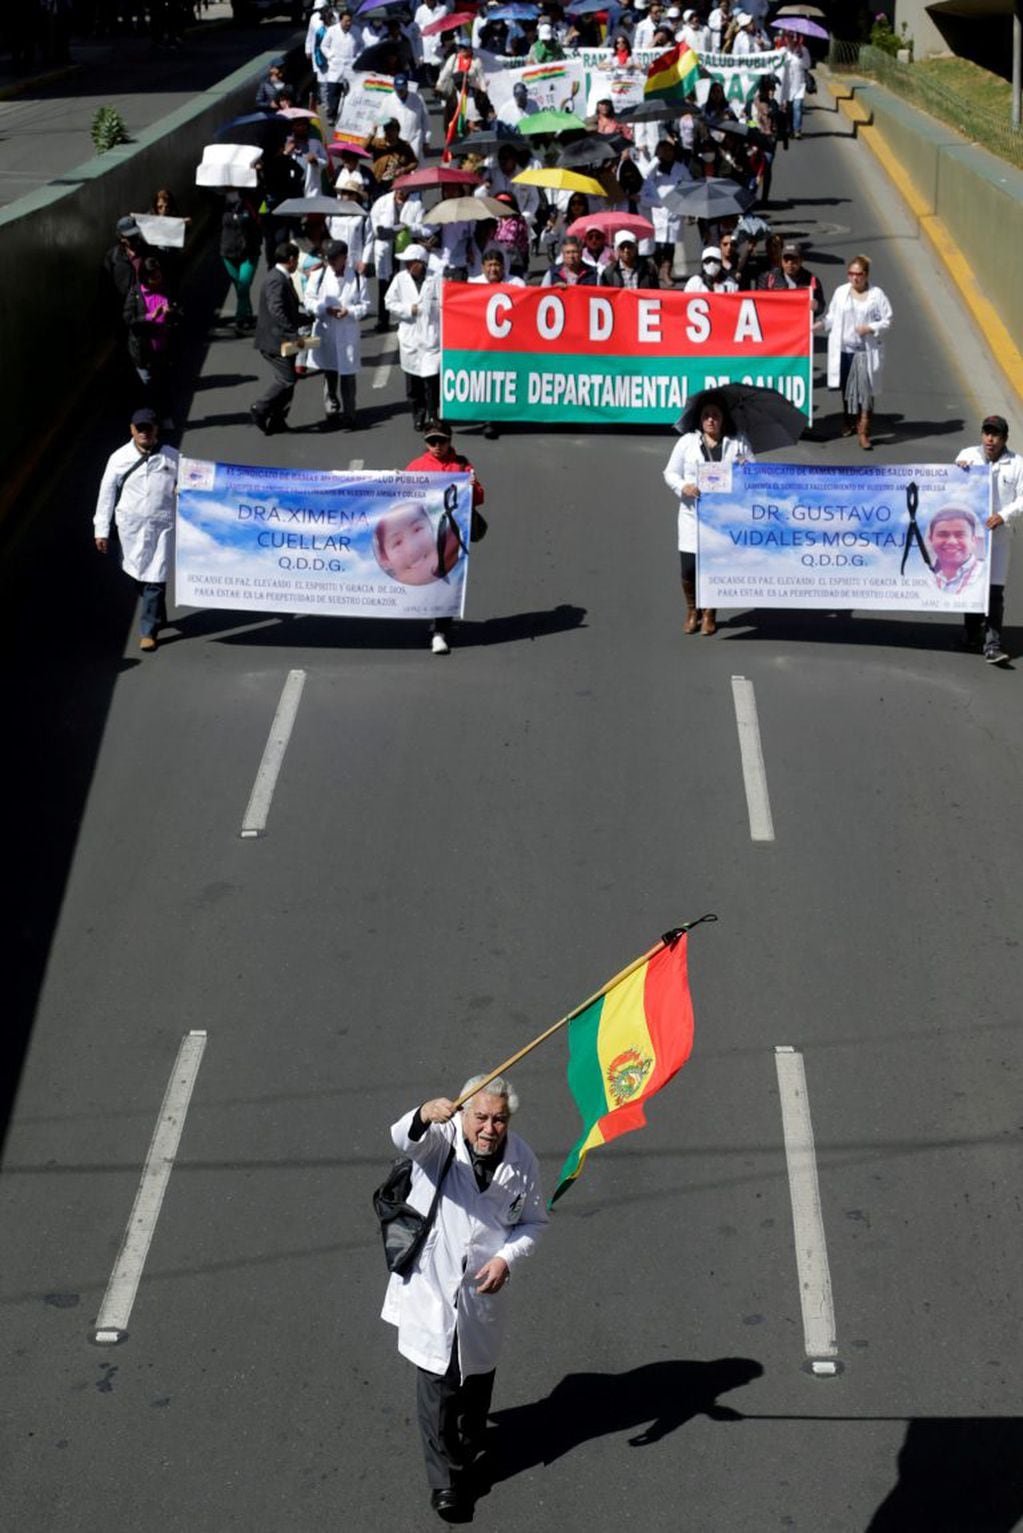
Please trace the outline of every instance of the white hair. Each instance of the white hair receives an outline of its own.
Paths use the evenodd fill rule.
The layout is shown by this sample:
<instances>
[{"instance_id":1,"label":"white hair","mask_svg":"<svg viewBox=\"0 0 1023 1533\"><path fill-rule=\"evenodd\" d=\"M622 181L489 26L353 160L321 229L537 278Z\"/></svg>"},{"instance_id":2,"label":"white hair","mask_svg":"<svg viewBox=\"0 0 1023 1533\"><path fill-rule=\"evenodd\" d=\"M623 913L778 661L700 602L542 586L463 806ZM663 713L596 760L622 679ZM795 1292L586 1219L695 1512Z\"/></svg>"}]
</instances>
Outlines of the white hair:
<instances>
[{"instance_id":1,"label":"white hair","mask_svg":"<svg viewBox=\"0 0 1023 1533\"><path fill-rule=\"evenodd\" d=\"M459 1095L464 1098L463 1111L467 1108L472 1097L477 1094L477 1088L485 1086L485 1093L501 1097L506 1101L509 1115L513 1114L518 1110L519 1100L516 1092L510 1081L499 1075L488 1081L487 1075L479 1074L467 1079Z\"/></svg>"}]
</instances>

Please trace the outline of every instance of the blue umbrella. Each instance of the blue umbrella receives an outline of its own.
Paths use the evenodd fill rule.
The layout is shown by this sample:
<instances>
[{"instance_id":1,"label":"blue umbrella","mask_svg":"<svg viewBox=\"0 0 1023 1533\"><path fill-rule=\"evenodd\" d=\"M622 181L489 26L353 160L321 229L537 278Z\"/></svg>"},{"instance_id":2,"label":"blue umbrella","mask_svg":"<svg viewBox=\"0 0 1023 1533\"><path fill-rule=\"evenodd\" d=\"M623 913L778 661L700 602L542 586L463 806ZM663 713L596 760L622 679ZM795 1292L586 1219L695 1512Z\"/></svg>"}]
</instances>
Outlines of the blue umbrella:
<instances>
[{"instance_id":1,"label":"blue umbrella","mask_svg":"<svg viewBox=\"0 0 1023 1533\"><path fill-rule=\"evenodd\" d=\"M572 15L587 15L609 10L613 8L609 0L579 0L566 8L566 13Z\"/></svg>"},{"instance_id":2,"label":"blue umbrella","mask_svg":"<svg viewBox=\"0 0 1023 1533\"><path fill-rule=\"evenodd\" d=\"M486 18L489 21L512 21L517 22L535 20L539 15L539 9L538 5L527 3L522 3L522 0L512 0L512 3L501 6L492 11L488 11Z\"/></svg>"},{"instance_id":3,"label":"blue umbrella","mask_svg":"<svg viewBox=\"0 0 1023 1533\"><path fill-rule=\"evenodd\" d=\"M290 130L290 125L276 114L258 112L238 117L220 125L214 132L214 140L218 142L243 143L265 148L276 140L283 140Z\"/></svg>"},{"instance_id":4,"label":"blue umbrella","mask_svg":"<svg viewBox=\"0 0 1023 1533\"><path fill-rule=\"evenodd\" d=\"M358 8L356 14L358 15L370 10L383 9L394 7L406 6L409 0L363 0L363 2Z\"/></svg>"}]
</instances>

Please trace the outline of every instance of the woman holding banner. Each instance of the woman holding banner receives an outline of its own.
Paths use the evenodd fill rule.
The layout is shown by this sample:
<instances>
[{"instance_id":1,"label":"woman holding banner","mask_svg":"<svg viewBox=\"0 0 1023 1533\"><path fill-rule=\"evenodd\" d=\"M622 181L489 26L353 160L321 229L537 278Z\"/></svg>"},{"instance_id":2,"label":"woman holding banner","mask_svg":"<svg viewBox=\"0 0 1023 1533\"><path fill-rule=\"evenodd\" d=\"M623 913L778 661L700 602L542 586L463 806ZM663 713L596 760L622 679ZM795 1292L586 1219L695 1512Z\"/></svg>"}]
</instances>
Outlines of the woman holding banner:
<instances>
[{"instance_id":1,"label":"woman holding banner","mask_svg":"<svg viewBox=\"0 0 1023 1533\"><path fill-rule=\"evenodd\" d=\"M664 472L665 482L679 498L678 535L682 587L686 610L683 633L713 635L716 631L716 609L701 609L696 607L696 591L698 531L697 508L700 492L699 481L701 468L708 463L754 462L754 454L747 439L736 432L722 399L709 390L692 401L675 428L683 432L675 446Z\"/></svg>"}]
</instances>

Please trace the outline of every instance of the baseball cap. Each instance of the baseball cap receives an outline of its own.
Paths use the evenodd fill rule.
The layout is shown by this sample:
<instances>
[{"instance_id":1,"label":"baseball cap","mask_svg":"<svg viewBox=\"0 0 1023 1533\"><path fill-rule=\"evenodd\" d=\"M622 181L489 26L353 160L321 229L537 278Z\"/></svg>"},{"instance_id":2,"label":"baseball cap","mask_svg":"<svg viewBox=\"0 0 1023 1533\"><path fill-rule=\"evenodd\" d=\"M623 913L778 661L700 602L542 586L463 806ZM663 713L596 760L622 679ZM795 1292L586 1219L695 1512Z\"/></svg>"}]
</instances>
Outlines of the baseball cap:
<instances>
[{"instance_id":1,"label":"baseball cap","mask_svg":"<svg viewBox=\"0 0 1023 1533\"><path fill-rule=\"evenodd\" d=\"M539 24L537 29L538 37L545 40L551 38L553 34L553 30L550 23L544 22Z\"/></svg>"},{"instance_id":2,"label":"baseball cap","mask_svg":"<svg viewBox=\"0 0 1023 1533\"><path fill-rule=\"evenodd\" d=\"M615 250L625 243L638 244L636 235L626 230L620 230L615 233L613 242Z\"/></svg>"},{"instance_id":3,"label":"baseball cap","mask_svg":"<svg viewBox=\"0 0 1023 1533\"><path fill-rule=\"evenodd\" d=\"M447 423L437 420L431 420L425 426L423 432L424 438L428 440L434 437L439 437L450 441L453 435L451 426Z\"/></svg>"},{"instance_id":4,"label":"baseball cap","mask_svg":"<svg viewBox=\"0 0 1023 1533\"><path fill-rule=\"evenodd\" d=\"M157 415L153 409L146 407L135 410L131 418L131 425L137 427L141 427L146 425L155 426L158 421Z\"/></svg>"},{"instance_id":5,"label":"baseball cap","mask_svg":"<svg viewBox=\"0 0 1023 1533\"><path fill-rule=\"evenodd\" d=\"M802 256L802 247L798 242L792 241L784 243L781 253L783 256L788 255Z\"/></svg>"},{"instance_id":6,"label":"baseball cap","mask_svg":"<svg viewBox=\"0 0 1023 1533\"><path fill-rule=\"evenodd\" d=\"M404 251L396 255L396 260L407 263L417 260L428 262L428 252L422 244L416 243L412 243L406 247Z\"/></svg>"},{"instance_id":7,"label":"baseball cap","mask_svg":"<svg viewBox=\"0 0 1023 1533\"><path fill-rule=\"evenodd\" d=\"M408 85L408 75L404 73L399 73L394 76L394 85L397 86Z\"/></svg>"},{"instance_id":8,"label":"baseball cap","mask_svg":"<svg viewBox=\"0 0 1023 1533\"><path fill-rule=\"evenodd\" d=\"M140 228L133 216L129 215L118 219L116 226L116 231L119 236L133 236L142 234Z\"/></svg>"},{"instance_id":9,"label":"baseball cap","mask_svg":"<svg viewBox=\"0 0 1023 1533\"><path fill-rule=\"evenodd\" d=\"M996 433L1001 435L1007 437L1008 433L1008 424L1004 417L997 415L989 415L983 420L981 430Z\"/></svg>"},{"instance_id":10,"label":"baseball cap","mask_svg":"<svg viewBox=\"0 0 1023 1533\"><path fill-rule=\"evenodd\" d=\"M713 246L708 246L703 249L701 257L701 262L705 262L713 260L721 262L722 258L720 248Z\"/></svg>"}]
</instances>

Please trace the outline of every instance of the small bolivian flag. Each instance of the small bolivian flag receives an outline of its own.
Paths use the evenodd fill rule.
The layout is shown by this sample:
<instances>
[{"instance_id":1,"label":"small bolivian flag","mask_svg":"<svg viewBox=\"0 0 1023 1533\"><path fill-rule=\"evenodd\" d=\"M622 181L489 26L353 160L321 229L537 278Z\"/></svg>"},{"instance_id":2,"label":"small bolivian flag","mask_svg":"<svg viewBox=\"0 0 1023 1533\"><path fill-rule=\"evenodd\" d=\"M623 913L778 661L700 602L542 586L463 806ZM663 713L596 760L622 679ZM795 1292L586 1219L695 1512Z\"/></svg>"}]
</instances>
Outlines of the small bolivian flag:
<instances>
[{"instance_id":1,"label":"small bolivian flag","mask_svg":"<svg viewBox=\"0 0 1023 1533\"><path fill-rule=\"evenodd\" d=\"M579 1174L589 1151L623 1134L646 1126L643 1104L669 1081L690 1055L693 1039L693 1014L687 974L687 935L671 933L622 979L614 981L568 1022L569 1057L568 1082L583 1121L584 1131L566 1159L550 1204L554 1204Z\"/></svg>"},{"instance_id":2,"label":"small bolivian flag","mask_svg":"<svg viewBox=\"0 0 1023 1533\"><path fill-rule=\"evenodd\" d=\"M649 66L644 87L644 99L655 99L680 100L692 93L699 75L699 57L686 43L680 43L658 57Z\"/></svg>"}]
</instances>

